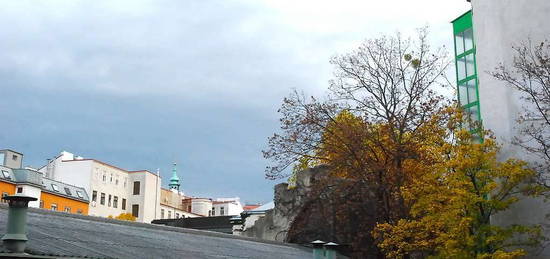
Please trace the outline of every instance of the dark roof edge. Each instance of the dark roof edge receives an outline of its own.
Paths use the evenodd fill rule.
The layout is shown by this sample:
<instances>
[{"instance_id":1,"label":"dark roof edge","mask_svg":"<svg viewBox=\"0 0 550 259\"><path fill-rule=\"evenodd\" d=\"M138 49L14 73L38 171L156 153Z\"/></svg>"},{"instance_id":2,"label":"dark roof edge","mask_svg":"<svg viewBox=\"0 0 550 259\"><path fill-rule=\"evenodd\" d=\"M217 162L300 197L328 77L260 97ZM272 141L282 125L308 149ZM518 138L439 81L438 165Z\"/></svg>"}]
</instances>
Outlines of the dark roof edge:
<instances>
[{"instance_id":1,"label":"dark roof edge","mask_svg":"<svg viewBox=\"0 0 550 259\"><path fill-rule=\"evenodd\" d=\"M8 151L22 155L25 155L22 153L18 152L11 149L0 149L0 153L2 151Z\"/></svg>"},{"instance_id":2,"label":"dark roof edge","mask_svg":"<svg viewBox=\"0 0 550 259\"><path fill-rule=\"evenodd\" d=\"M259 239L216 232L183 228L177 227L173 227L162 225L158 225L146 223L134 222L112 219L100 217L67 213L29 207L28 209L29 213L74 218L85 220L129 226L168 231L214 237L235 239L259 243L291 247L305 250L309 248L296 244L284 243L283 242ZM0 210L8 210L8 205L6 204L0 204Z\"/></svg>"}]
</instances>

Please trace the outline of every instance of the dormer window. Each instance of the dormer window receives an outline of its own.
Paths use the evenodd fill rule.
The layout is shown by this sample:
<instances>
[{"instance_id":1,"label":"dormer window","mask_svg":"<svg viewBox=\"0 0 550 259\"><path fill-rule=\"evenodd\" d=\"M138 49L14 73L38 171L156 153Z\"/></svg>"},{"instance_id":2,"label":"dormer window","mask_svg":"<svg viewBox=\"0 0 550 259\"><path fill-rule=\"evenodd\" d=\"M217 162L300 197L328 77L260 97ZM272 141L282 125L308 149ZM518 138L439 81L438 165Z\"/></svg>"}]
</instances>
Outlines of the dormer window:
<instances>
[{"instance_id":1,"label":"dormer window","mask_svg":"<svg viewBox=\"0 0 550 259\"><path fill-rule=\"evenodd\" d=\"M79 198L83 198L84 197L82 192L78 190L77 189L76 193Z\"/></svg>"},{"instance_id":2,"label":"dormer window","mask_svg":"<svg viewBox=\"0 0 550 259\"><path fill-rule=\"evenodd\" d=\"M71 190L67 187L64 188L64 189L67 195L72 195L72 194Z\"/></svg>"},{"instance_id":3,"label":"dormer window","mask_svg":"<svg viewBox=\"0 0 550 259\"><path fill-rule=\"evenodd\" d=\"M7 179L11 179L11 177L8 171L4 170L2 170L2 176Z\"/></svg>"},{"instance_id":4,"label":"dormer window","mask_svg":"<svg viewBox=\"0 0 550 259\"><path fill-rule=\"evenodd\" d=\"M59 189L57 185L55 184L51 184L53 190L57 192L59 192Z\"/></svg>"}]
</instances>

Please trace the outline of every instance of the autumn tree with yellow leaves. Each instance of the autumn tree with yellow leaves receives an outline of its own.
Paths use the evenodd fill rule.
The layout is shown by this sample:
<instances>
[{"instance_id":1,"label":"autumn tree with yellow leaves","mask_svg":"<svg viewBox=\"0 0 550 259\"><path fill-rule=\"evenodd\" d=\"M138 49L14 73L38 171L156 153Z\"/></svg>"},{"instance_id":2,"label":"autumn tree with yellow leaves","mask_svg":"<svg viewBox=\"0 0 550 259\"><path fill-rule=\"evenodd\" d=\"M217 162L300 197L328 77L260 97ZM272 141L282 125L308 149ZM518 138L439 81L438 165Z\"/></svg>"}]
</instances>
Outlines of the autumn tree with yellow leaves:
<instances>
[{"instance_id":1,"label":"autumn tree with yellow leaves","mask_svg":"<svg viewBox=\"0 0 550 259\"><path fill-rule=\"evenodd\" d=\"M312 218L308 210L313 210L324 218L323 224L317 226L324 239L348 246L347 254L354 258L421 258L425 257L458 258L513 258L525 252L515 246L534 244L539 234L537 226L513 226L501 228L490 224L490 216L504 210L519 199L519 194L536 195L543 191L531 186L528 181L533 174L521 160L496 161L498 146L493 139L484 135L481 143L472 142L471 134L460 130L460 111L442 96L437 94L436 88L449 86L442 76L448 64L444 50L431 51L425 31L420 30L418 40L403 39L400 35L369 40L362 44L356 51L333 58L331 62L336 66L335 78L330 85L330 93L326 99L308 98L297 92L285 99L279 111L282 115L280 132L270 138L263 156L273 162L266 170L266 177L272 179L286 178L294 172L318 165L330 167L330 177L315 183L310 194L310 200L291 227L291 240L308 241L299 238ZM515 240L518 233L526 238Z\"/></svg>"},{"instance_id":2,"label":"autumn tree with yellow leaves","mask_svg":"<svg viewBox=\"0 0 550 259\"><path fill-rule=\"evenodd\" d=\"M121 213L121 214L115 217L114 217L111 215L108 216L108 218L112 218L120 220L129 221L136 221L136 217L135 217L130 213Z\"/></svg>"},{"instance_id":3,"label":"autumn tree with yellow leaves","mask_svg":"<svg viewBox=\"0 0 550 259\"><path fill-rule=\"evenodd\" d=\"M427 144L425 154L429 156L425 158L430 161L420 174L404 187L402 193L406 203L411 204L409 217L401 219L394 223L379 223L372 234L388 258L406 258L412 256L422 258L517 258L526 254L524 247L538 244L542 239L540 226L529 226L521 225L499 226L491 224L491 217L498 213L506 210L524 196L538 196L545 192L544 188L532 181L537 174L527 166L526 162L514 159L499 162L496 157L500 149L494 138L487 132L479 131L483 137L481 141L469 131L459 128L461 113L456 111L446 128L438 129L436 136L440 140Z\"/></svg>"},{"instance_id":4,"label":"autumn tree with yellow leaves","mask_svg":"<svg viewBox=\"0 0 550 259\"><path fill-rule=\"evenodd\" d=\"M415 168L405 166L418 160L420 147L429 136L429 130L420 130L434 114L439 113L449 102L435 90L448 85L442 76L449 63L444 48L432 50L428 44L426 30L420 30L417 40L405 39L399 35L382 37L364 42L356 51L335 57L330 61L335 67L335 78L330 83L330 93L326 99L308 98L297 92L285 99L279 111L282 115L281 122L281 133L274 134L269 140L268 148L264 152L264 157L274 162L266 169L266 178L277 179L288 177L293 167L299 170L313 165L324 164L332 168L333 176L348 178L343 184L347 186L341 190L363 190L367 187L372 195L349 197L350 206L360 207L367 202L374 202L371 213L376 217L364 225L357 234L363 237L352 240L353 256L360 258L366 256L383 257L379 250L367 243L372 241L370 234L376 222L394 222L409 215L409 210L401 192L402 188L416 173ZM353 221L361 217L362 210L351 210L339 216L338 221Z\"/></svg>"}]
</instances>

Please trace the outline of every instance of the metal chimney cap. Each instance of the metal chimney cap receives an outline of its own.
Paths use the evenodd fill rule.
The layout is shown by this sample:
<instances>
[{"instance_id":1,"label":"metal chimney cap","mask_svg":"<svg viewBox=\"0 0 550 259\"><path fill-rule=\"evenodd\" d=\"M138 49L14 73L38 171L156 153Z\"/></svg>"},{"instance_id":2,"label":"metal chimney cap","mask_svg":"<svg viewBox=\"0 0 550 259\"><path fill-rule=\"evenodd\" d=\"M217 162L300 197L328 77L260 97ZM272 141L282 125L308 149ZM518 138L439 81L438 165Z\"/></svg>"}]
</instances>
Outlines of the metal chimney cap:
<instances>
[{"instance_id":1,"label":"metal chimney cap","mask_svg":"<svg viewBox=\"0 0 550 259\"><path fill-rule=\"evenodd\" d=\"M339 244L333 242L329 242L329 243L324 244L324 246L331 247L339 246Z\"/></svg>"},{"instance_id":2,"label":"metal chimney cap","mask_svg":"<svg viewBox=\"0 0 550 259\"><path fill-rule=\"evenodd\" d=\"M316 241L312 241L311 244L318 245L322 245L326 243L326 242L319 240L314 240Z\"/></svg>"},{"instance_id":3,"label":"metal chimney cap","mask_svg":"<svg viewBox=\"0 0 550 259\"><path fill-rule=\"evenodd\" d=\"M12 201L10 200L17 201L34 201L39 200L35 197L28 196L21 194L17 194L13 195L5 196L2 198L5 200Z\"/></svg>"}]
</instances>

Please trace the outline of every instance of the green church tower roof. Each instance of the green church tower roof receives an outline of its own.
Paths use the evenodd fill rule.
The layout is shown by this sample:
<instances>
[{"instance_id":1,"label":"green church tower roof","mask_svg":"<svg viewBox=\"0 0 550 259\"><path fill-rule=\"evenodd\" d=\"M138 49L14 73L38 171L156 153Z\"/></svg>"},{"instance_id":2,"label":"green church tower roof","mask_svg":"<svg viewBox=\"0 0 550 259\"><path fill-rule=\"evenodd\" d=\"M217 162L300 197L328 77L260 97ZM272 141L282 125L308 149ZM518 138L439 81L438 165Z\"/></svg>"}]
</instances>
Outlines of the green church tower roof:
<instances>
[{"instance_id":1,"label":"green church tower roof","mask_svg":"<svg viewBox=\"0 0 550 259\"><path fill-rule=\"evenodd\" d=\"M180 184L180 180L177 174L176 163L173 164L173 168L172 170L173 174L171 178L170 179L169 188L172 189L179 190Z\"/></svg>"}]
</instances>

